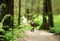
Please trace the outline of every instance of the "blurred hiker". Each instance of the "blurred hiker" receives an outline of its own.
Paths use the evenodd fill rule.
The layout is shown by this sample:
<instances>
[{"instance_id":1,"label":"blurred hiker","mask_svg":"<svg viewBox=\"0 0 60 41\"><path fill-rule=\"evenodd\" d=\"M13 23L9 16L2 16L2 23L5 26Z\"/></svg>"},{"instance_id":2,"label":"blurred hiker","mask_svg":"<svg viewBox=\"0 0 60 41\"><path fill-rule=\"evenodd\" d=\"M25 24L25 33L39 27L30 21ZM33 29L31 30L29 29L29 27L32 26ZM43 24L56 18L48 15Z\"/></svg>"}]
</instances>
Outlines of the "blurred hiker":
<instances>
[{"instance_id":1,"label":"blurred hiker","mask_svg":"<svg viewBox=\"0 0 60 41\"><path fill-rule=\"evenodd\" d=\"M22 20L24 27L27 27L27 19L24 15L22 18Z\"/></svg>"},{"instance_id":2,"label":"blurred hiker","mask_svg":"<svg viewBox=\"0 0 60 41\"><path fill-rule=\"evenodd\" d=\"M34 28L35 24L33 20L32 20L30 24L32 27L31 32L34 32Z\"/></svg>"}]
</instances>

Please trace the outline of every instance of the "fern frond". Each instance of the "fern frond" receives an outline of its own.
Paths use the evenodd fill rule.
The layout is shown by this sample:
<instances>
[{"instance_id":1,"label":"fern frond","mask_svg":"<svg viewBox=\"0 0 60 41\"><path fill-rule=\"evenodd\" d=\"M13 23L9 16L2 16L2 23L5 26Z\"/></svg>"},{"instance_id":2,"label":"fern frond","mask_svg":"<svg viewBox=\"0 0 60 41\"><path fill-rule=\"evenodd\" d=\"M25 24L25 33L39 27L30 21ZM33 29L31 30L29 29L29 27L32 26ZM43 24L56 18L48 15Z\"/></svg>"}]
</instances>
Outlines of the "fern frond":
<instances>
[{"instance_id":1,"label":"fern frond","mask_svg":"<svg viewBox=\"0 0 60 41\"><path fill-rule=\"evenodd\" d=\"M9 17L11 17L12 20L13 18L11 14L6 14L8 15L5 15L1 21L2 23Z\"/></svg>"}]
</instances>

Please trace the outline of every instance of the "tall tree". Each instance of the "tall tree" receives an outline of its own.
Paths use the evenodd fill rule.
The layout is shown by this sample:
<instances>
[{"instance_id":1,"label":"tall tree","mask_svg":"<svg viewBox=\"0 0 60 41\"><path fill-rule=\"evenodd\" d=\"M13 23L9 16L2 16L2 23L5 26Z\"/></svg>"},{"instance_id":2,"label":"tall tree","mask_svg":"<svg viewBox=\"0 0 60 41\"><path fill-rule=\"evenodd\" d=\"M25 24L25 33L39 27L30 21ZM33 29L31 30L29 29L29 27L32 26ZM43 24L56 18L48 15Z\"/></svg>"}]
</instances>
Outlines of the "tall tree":
<instances>
[{"instance_id":1,"label":"tall tree","mask_svg":"<svg viewBox=\"0 0 60 41\"><path fill-rule=\"evenodd\" d=\"M43 5L44 5L43 10L43 22L41 26L41 29L47 29L47 21L46 17L48 13L47 14L48 11L47 0L44 0Z\"/></svg>"},{"instance_id":2,"label":"tall tree","mask_svg":"<svg viewBox=\"0 0 60 41\"><path fill-rule=\"evenodd\" d=\"M52 7L51 0L47 0L48 8L48 18L49 16L48 23L50 27L53 27L54 26L53 17L52 11Z\"/></svg>"},{"instance_id":3,"label":"tall tree","mask_svg":"<svg viewBox=\"0 0 60 41\"><path fill-rule=\"evenodd\" d=\"M54 26L53 21L53 16L52 11L51 0L44 0L44 1L43 5L44 3L43 11L43 22L41 28L44 29L49 29L49 27L53 27ZM47 18L48 16L48 20Z\"/></svg>"}]
</instances>

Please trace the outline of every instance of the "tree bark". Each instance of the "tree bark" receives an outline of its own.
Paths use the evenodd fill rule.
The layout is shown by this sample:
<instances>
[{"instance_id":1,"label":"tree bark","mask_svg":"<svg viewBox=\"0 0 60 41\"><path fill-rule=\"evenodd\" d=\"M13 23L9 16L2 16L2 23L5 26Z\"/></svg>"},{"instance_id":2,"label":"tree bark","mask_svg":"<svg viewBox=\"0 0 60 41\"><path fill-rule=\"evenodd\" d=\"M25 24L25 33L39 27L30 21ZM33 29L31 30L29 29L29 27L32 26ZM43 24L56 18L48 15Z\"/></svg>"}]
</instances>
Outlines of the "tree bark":
<instances>
[{"instance_id":1,"label":"tree bark","mask_svg":"<svg viewBox=\"0 0 60 41\"><path fill-rule=\"evenodd\" d=\"M49 20L48 18L48 23L50 27L54 27L53 17L52 8L51 0L47 0L48 6L48 14Z\"/></svg>"},{"instance_id":2,"label":"tree bark","mask_svg":"<svg viewBox=\"0 0 60 41\"><path fill-rule=\"evenodd\" d=\"M53 27L54 26L53 19L52 8L51 4L51 0L44 0L44 4L43 11L43 22L41 27L44 29L47 29L48 31L49 27ZM47 19L48 16L48 21Z\"/></svg>"}]
</instances>

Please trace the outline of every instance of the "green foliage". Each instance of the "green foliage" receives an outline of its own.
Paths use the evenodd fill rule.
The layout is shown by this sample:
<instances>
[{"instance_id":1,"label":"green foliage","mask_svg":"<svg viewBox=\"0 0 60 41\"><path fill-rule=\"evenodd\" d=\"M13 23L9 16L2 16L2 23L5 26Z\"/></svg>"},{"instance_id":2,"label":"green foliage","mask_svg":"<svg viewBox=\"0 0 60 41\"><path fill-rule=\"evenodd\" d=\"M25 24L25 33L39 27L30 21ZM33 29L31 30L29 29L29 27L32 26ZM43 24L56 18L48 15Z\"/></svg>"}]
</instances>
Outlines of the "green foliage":
<instances>
[{"instance_id":1,"label":"green foliage","mask_svg":"<svg viewBox=\"0 0 60 41\"><path fill-rule=\"evenodd\" d=\"M35 24L35 28L36 26L38 30L40 26L41 26L43 18L42 19L42 15L40 15L34 19Z\"/></svg>"},{"instance_id":2,"label":"green foliage","mask_svg":"<svg viewBox=\"0 0 60 41\"><path fill-rule=\"evenodd\" d=\"M11 41L13 39L12 36L12 32L6 32L5 37L7 38L5 39Z\"/></svg>"},{"instance_id":3,"label":"green foliage","mask_svg":"<svg viewBox=\"0 0 60 41\"><path fill-rule=\"evenodd\" d=\"M5 34L4 36L5 32L4 29L1 27L3 27L3 23L1 21L0 23L0 39L4 39L2 41L6 40L5 39ZM3 16L2 17L3 13L2 15L3 12L3 9L7 7L6 6L5 4L1 4L0 7L0 22L1 20Z\"/></svg>"},{"instance_id":4,"label":"green foliage","mask_svg":"<svg viewBox=\"0 0 60 41\"><path fill-rule=\"evenodd\" d=\"M57 34L60 34L60 15L54 15L54 27L50 28L51 32L53 32Z\"/></svg>"},{"instance_id":5,"label":"green foliage","mask_svg":"<svg viewBox=\"0 0 60 41\"><path fill-rule=\"evenodd\" d=\"M0 23L0 30L2 30L3 25L4 24Z\"/></svg>"},{"instance_id":6,"label":"green foliage","mask_svg":"<svg viewBox=\"0 0 60 41\"><path fill-rule=\"evenodd\" d=\"M1 6L0 6L0 17L2 17L0 19L2 18L1 22L0 22L0 33L2 34L0 35L0 39L1 37L5 39L4 41L6 40L6 41L8 41L12 39L12 33L7 31L7 32L2 28L5 27L3 24L5 20L8 19L8 17L11 17L11 20L12 20L12 16L10 14L8 14L3 17L3 9L6 8L6 5L5 4L1 4ZM6 32L6 33L5 33ZM5 34L4 34L5 33Z\"/></svg>"},{"instance_id":7,"label":"green foliage","mask_svg":"<svg viewBox=\"0 0 60 41\"><path fill-rule=\"evenodd\" d=\"M6 14L8 15L5 15L0 23L0 32L4 33L5 32L3 28L4 27L3 22L9 17L13 18L12 17L10 14ZM12 39L12 35L11 32L7 32L5 36L7 38L4 38L8 40ZM4 36L4 35L3 34L3 36Z\"/></svg>"},{"instance_id":8,"label":"green foliage","mask_svg":"<svg viewBox=\"0 0 60 41\"><path fill-rule=\"evenodd\" d=\"M15 41L17 41L18 38L26 36L25 35L22 30L22 29L15 28L15 29L11 29L11 31L7 32L6 35L5 35L7 40L12 41L12 39ZM13 34L12 35L12 30L13 30ZM12 38L12 36L13 36L13 37Z\"/></svg>"},{"instance_id":9,"label":"green foliage","mask_svg":"<svg viewBox=\"0 0 60 41\"><path fill-rule=\"evenodd\" d=\"M4 12L5 7L6 9L6 4L1 4L0 7L0 20L1 20L4 14L3 15Z\"/></svg>"},{"instance_id":10,"label":"green foliage","mask_svg":"<svg viewBox=\"0 0 60 41\"><path fill-rule=\"evenodd\" d=\"M31 17L32 15L33 18L35 23L35 27L36 27L36 29L39 29L40 26L41 26L43 18L42 15L39 15L39 14L42 14L43 11L43 0L41 0L39 1L39 10L40 11L39 14L38 14L38 11L37 8L38 8L38 0L36 0L34 1L34 5L33 6L31 5L32 0L27 1L27 0L21 0L21 16L25 15L26 14L26 10L25 10L27 8L29 9L30 13L29 14L27 14L27 16L29 15ZM13 37L14 41L17 41L17 38L19 38L19 37L24 37L26 35L24 33L25 30L30 30L31 29L31 25L29 23L26 29L25 26L22 24L20 26L18 26L18 16L20 15L18 13L20 12L18 11L19 10L19 3L18 3L20 1L14 0L14 28L13 29L12 28L9 28L9 31L6 31L5 37L6 36L6 38L8 41L12 41L12 36L15 36ZM60 17L59 17L60 15L54 15L54 24L55 26L53 28L50 28L50 30L51 32L60 33L60 20L59 21ZM53 9L53 12L55 14L57 13L59 14L59 12L60 10L59 9L60 9L60 6L59 5L60 4L60 1L59 0L56 1L56 0L52 0L52 7L53 7L52 9ZM1 22L0 22L0 32L3 32L4 33L5 31L2 28L3 27L3 23L8 17L11 17L13 19L12 16L10 14L5 15L4 18L1 20ZM2 18L3 16L2 14L5 14L3 13L4 11L3 11L3 8L6 8L6 4L1 4L1 6L0 6L0 18ZM13 34L12 34L12 30L13 30ZM56 6L57 3L58 5ZM39 15L38 17L37 15ZM32 9L32 12L31 9ZM22 5L24 5L22 6ZM32 8L32 7L34 7ZM29 21L31 21L29 20ZM21 21L21 22L23 22ZM59 3L59 4L58 3Z\"/></svg>"},{"instance_id":11,"label":"green foliage","mask_svg":"<svg viewBox=\"0 0 60 41\"><path fill-rule=\"evenodd\" d=\"M2 15L3 8L6 8L6 5L5 4L1 4L0 7L0 18ZM1 21L0 24L0 31L3 31L2 26L3 28L3 23Z\"/></svg>"},{"instance_id":12,"label":"green foliage","mask_svg":"<svg viewBox=\"0 0 60 41\"><path fill-rule=\"evenodd\" d=\"M5 15L1 21L2 23L9 17L11 17L11 21L12 19L13 18L11 14L6 14L8 15Z\"/></svg>"},{"instance_id":13,"label":"green foliage","mask_svg":"<svg viewBox=\"0 0 60 41\"><path fill-rule=\"evenodd\" d=\"M12 38L14 41L17 41L18 38L23 37L26 35L24 34L23 29L14 28L14 29L10 28L10 30L6 32L5 36L7 41L8 40L8 41L12 41ZM14 31L12 32L12 30ZM12 34L13 33L13 34Z\"/></svg>"},{"instance_id":14,"label":"green foliage","mask_svg":"<svg viewBox=\"0 0 60 41\"><path fill-rule=\"evenodd\" d=\"M1 28L4 27L3 24L4 21L9 17L13 18L12 17L10 14L8 14L4 16L0 23L1 26L0 25L0 30L4 28Z\"/></svg>"},{"instance_id":15,"label":"green foliage","mask_svg":"<svg viewBox=\"0 0 60 41\"><path fill-rule=\"evenodd\" d=\"M1 4L0 7L0 14L1 12L2 10L3 12L3 8L6 8L6 4Z\"/></svg>"},{"instance_id":16,"label":"green foliage","mask_svg":"<svg viewBox=\"0 0 60 41\"><path fill-rule=\"evenodd\" d=\"M54 27L49 29L51 30L50 31L51 33L55 33Z\"/></svg>"}]
</instances>

